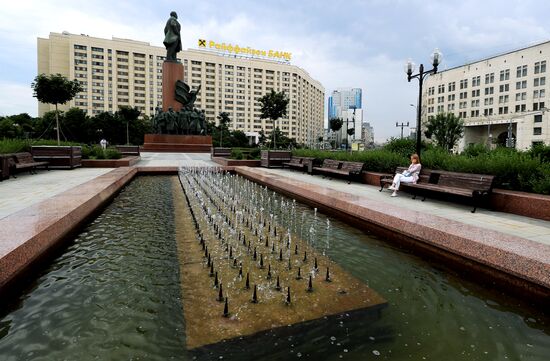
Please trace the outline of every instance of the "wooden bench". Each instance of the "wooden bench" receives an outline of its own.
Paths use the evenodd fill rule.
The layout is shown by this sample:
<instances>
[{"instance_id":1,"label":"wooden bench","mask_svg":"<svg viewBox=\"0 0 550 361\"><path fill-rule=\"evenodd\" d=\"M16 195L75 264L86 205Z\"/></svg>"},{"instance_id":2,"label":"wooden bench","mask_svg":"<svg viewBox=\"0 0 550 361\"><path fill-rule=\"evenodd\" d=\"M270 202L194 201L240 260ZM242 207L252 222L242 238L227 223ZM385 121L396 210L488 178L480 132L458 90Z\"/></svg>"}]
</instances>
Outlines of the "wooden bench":
<instances>
[{"instance_id":1,"label":"wooden bench","mask_svg":"<svg viewBox=\"0 0 550 361\"><path fill-rule=\"evenodd\" d=\"M229 158L231 155L231 148L217 147L212 147L211 152L211 157L220 157Z\"/></svg>"},{"instance_id":2,"label":"wooden bench","mask_svg":"<svg viewBox=\"0 0 550 361\"><path fill-rule=\"evenodd\" d=\"M283 167L283 163L289 162L291 158L291 151L267 150L261 150L261 166L269 168L274 167Z\"/></svg>"},{"instance_id":3,"label":"wooden bench","mask_svg":"<svg viewBox=\"0 0 550 361\"><path fill-rule=\"evenodd\" d=\"M140 156L140 148L139 146L127 145L116 145L115 148L123 155Z\"/></svg>"},{"instance_id":4,"label":"wooden bench","mask_svg":"<svg viewBox=\"0 0 550 361\"><path fill-rule=\"evenodd\" d=\"M0 154L0 181L3 181L4 179L8 179L10 175L10 161L11 155L4 154Z\"/></svg>"},{"instance_id":5,"label":"wooden bench","mask_svg":"<svg viewBox=\"0 0 550 361\"><path fill-rule=\"evenodd\" d=\"M392 185L395 174L402 174L409 167L397 167L395 172L393 175L387 174L383 176L380 180L380 192L385 188L383 187ZM418 178L417 184L422 183L422 184L430 182L431 170L422 168ZM401 187L405 186L406 187L410 185L410 183L401 183Z\"/></svg>"},{"instance_id":6,"label":"wooden bench","mask_svg":"<svg viewBox=\"0 0 550 361\"><path fill-rule=\"evenodd\" d=\"M82 152L81 146L32 146L31 151L35 160L38 161L45 161L49 162L49 166L53 168L67 168L71 169L81 166Z\"/></svg>"},{"instance_id":7,"label":"wooden bench","mask_svg":"<svg viewBox=\"0 0 550 361\"><path fill-rule=\"evenodd\" d=\"M308 170L308 165L315 159L312 157L302 157L292 156L289 162L284 162L282 165L284 169L285 165L286 167L299 170L304 171Z\"/></svg>"},{"instance_id":8,"label":"wooden bench","mask_svg":"<svg viewBox=\"0 0 550 361\"><path fill-rule=\"evenodd\" d=\"M357 162L352 162L340 161L329 159L325 159L323 162L321 167L313 167L313 172L320 173L324 175L324 177L331 176L336 176L347 177L349 185L353 179L359 179L365 163Z\"/></svg>"},{"instance_id":9,"label":"wooden bench","mask_svg":"<svg viewBox=\"0 0 550 361\"><path fill-rule=\"evenodd\" d=\"M15 173L21 170L28 169L31 174L36 174L36 167L45 167L48 171L49 162L45 161L35 161L31 153L25 152L20 153L15 153L11 155L10 170L10 174L16 179Z\"/></svg>"},{"instance_id":10,"label":"wooden bench","mask_svg":"<svg viewBox=\"0 0 550 361\"><path fill-rule=\"evenodd\" d=\"M419 193L423 195L422 202L426 199L427 194L444 194L468 198L472 200L473 206L472 213L475 213L477 207L481 205L482 201L486 201L491 193L493 186L495 177L491 175L464 173L433 170L429 172L428 181L423 180L415 184L409 183L401 183L401 187L404 188L413 194L413 200Z\"/></svg>"}]
</instances>

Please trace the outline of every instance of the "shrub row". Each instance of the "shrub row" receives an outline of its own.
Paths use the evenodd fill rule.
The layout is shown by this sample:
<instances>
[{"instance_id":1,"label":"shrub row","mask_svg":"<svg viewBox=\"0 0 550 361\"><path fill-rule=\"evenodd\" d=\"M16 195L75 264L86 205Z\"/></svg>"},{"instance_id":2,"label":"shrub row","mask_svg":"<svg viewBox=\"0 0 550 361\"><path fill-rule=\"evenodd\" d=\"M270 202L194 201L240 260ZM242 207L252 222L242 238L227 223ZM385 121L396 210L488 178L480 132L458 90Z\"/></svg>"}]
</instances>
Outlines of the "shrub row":
<instances>
[{"instance_id":1,"label":"shrub row","mask_svg":"<svg viewBox=\"0 0 550 361\"><path fill-rule=\"evenodd\" d=\"M422 164L424 168L457 172L495 175L495 186L499 188L544 194L550 194L550 147L539 147L526 152L516 151L512 149L500 148L491 151L475 149L468 149L462 154L456 155L437 148L428 149L422 153ZM385 149L349 153L340 151L294 150L293 154L297 156L304 156L313 157L321 161L325 158L346 161L357 161L365 163L365 169L374 172L393 173L397 166L405 166L409 164L408 157L402 153L398 153Z\"/></svg>"},{"instance_id":2,"label":"shrub row","mask_svg":"<svg viewBox=\"0 0 550 361\"><path fill-rule=\"evenodd\" d=\"M28 139L5 139L7 138L0 140L0 154L23 152L30 152L33 145L57 145L57 140L43 140L35 141ZM62 141L61 146L82 146L82 157L85 159L120 159L122 155L116 148L107 148L104 152L101 147L97 145L93 146L85 145L79 143Z\"/></svg>"}]
</instances>

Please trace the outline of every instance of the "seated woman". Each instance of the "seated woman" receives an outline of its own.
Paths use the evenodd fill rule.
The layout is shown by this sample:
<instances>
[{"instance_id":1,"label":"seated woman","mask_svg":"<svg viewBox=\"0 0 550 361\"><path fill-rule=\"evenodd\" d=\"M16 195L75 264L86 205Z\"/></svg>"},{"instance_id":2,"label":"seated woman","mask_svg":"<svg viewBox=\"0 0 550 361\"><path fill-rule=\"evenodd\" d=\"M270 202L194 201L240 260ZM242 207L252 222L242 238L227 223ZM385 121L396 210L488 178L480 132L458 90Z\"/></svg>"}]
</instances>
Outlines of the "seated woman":
<instances>
[{"instance_id":1,"label":"seated woman","mask_svg":"<svg viewBox=\"0 0 550 361\"><path fill-rule=\"evenodd\" d=\"M416 154L412 154L410 158L411 159L411 163L408 169L401 174L396 174L393 181L392 185L387 189L393 190L392 197L396 197L401 183L416 183L418 180L421 167L419 156Z\"/></svg>"}]
</instances>

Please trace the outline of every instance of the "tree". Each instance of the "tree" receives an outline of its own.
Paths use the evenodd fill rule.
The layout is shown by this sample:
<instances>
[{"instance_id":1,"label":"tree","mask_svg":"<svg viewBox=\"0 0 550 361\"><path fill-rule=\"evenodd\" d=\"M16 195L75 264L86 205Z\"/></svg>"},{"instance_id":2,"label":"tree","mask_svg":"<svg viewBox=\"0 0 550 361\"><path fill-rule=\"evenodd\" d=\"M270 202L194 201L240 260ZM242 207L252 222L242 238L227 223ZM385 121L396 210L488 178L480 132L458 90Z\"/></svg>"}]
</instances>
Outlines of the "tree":
<instances>
[{"instance_id":1,"label":"tree","mask_svg":"<svg viewBox=\"0 0 550 361\"><path fill-rule=\"evenodd\" d=\"M424 133L428 139L434 139L438 146L450 152L462 137L464 133L464 121L452 113L439 113L434 117L430 117L426 125L426 129Z\"/></svg>"},{"instance_id":2,"label":"tree","mask_svg":"<svg viewBox=\"0 0 550 361\"><path fill-rule=\"evenodd\" d=\"M248 147L250 144L249 138L246 136L245 132L244 132L240 130L236 130L231 132L230 141L231 146L233 147L237 147L241 148Z\"/></svg>"},{"instance_id":3,"label":"tree","mask_svg":"<svg viewBox=\"0 0 550 361\"><path fill-rule=\"evenodd\" d=\"M139 117L141 113L139 109L136 107L133 108L128 106L120 106L118 111L117 111L116 115L123 120L126 124L126 144L129 144L129 122L134 122Z\"/></svg>"},{"instance_id":4,"label":"tree","mask_svg":"<svg viewBox=\"0 0 550 361\"><path fill-rule=\"evenodd\" d=\"M330 128L332 132L336 132L340 130L342 128L343 124L343 120L340 118L331 118L329 121L329 128Z\"/></svg>"},{"instance_id":5,"label":"tree","mask_svg":"<svg viewBox=\"0 0 550 361\"><path fill-rule=\"evenodd\" d=\"M34 91L33 96L37 98L40 102L55 105L56 122L57 130L57 137L58 145L60 145L59 123L58 112L58 104L64 104L74 98L78 92L83 91L83 88L77 80L70 81L65 77L60 74L52 74L48 76L44 74L39 74L34 80L31 86Z\"/></svg>"},{"instance_id":6,"label":"tree","mask_svg":"<svg viewBox=\"0 0 550 361\"><path fill-rule=\"evenodd\" d=\"M258 99L261 104L261 119L271 119L273 124L273 128L275 131L275 121L280 118L286 116L289 99L284 92L276 92L273 90L269 91L271 92ZM274 131L272 132L273 138L273 143L275 149L276 147L276 135Z\"/></svg>"},{"instance_id":7,"label":"tree","mask_svg":"<svg viewBox=\"0 0 550 361\"><path fill-rule=\"evenodd\" d=\"M229 113L225 112L220 112L217 118L219 121L218 131L220 132L220 147L223 147L223 134L224 132L228 132L228 125L230 122Z\"/></svg>"},{"instance_id":8,"label":"tree","mask_svg":"<svg viewBox=\"0 0 550 361\"><path fill-rule=\"evenodd\" d=\"M63 126L64 131L66 136L70 136L71 140L79 142L88 143L91 139L90 131L91 123L89 118L83 110L79 108L74 107L65 112L60 122Z\"/></svg>"}]
</instances>

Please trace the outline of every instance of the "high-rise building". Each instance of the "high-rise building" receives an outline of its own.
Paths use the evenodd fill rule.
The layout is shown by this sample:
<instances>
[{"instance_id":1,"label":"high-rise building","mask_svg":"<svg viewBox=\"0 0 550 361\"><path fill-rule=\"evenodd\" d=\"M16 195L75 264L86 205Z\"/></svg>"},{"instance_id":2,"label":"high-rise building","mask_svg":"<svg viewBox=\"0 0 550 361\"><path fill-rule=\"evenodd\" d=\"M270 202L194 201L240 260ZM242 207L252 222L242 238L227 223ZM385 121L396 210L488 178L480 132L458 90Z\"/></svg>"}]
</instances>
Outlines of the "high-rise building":
<instances>
[{"instance_id":1,"label":"high-rise building","mask_svg":"<svg viewBox=\"0 0 550 361\"><path fill-rule=\"evenodd\" d=\"M426 80L423 109L423 122L429 117L445 112L453 113L465 121L464 137L458 147L460 151L467 145L477 143L492 145L496 144L505 145L519 149L528 149L532 144L541 143L550 144L550 114L546 108L549 104L549 94L546 81L547 64L550 60L550 41L538 44L441 71Z\"/></svg>"},{"instance_id":2,"label":"high-rise building","mask_svg":"<svg viewBox=\"0 0 550 361\"><path fill-rule=\"evenodd\" d=\"M270 119L261 119L258 99L272 90L285 92L290 100L286 117L278 120L276 124L284 134L295 139L300 143L313 143L323 134L324 112L324 88L303 69L289 64L266 59L225 55L205 50L188 49L177 54L184 67L184 81L194 88L202 87L194 105L204 110L207 121L217 122L217 115L222 111L230 113L231 123L229 128L243 131L251 136L256 136L263 129L268 135L274 127ZM92 115L107 111L114 112L121 106L137 106L144 115L154 116L156 107L162 107L162 64L167 50L144 42L117 38L105 39L63 32L50 34L48 38L38 38L38 73L52 74L59 73L71 79L77 79L85 89L74 99L59 109L64 110L77 106ZM54 109L51 105L39 103L39 115Z\"/></svg>"},{"instance_id":3,"label":"high-rise building","mask_svg":"<svg viewBox=\"0 0 550 361\"><path fill-rule=\"evenodd\" d=\"M362 135L361 137L365 145L365 148L373 147L374 145L374 130L372 126L371 126L369 122L364 122L362 125Z\"/></svg>"},{"instance_id":4,"label":"high-rise building","mask_svg":"<svg viewBox=\"0 0 550 361\"><path fill-rule=\"evenodd\" d=\"M328 119L342 116L342 111L355 108L358 109L362 109L362 88L338 88L337 90L333 91L331 96L329 97L328 106Z\"/></svg>"}]
</instances>

